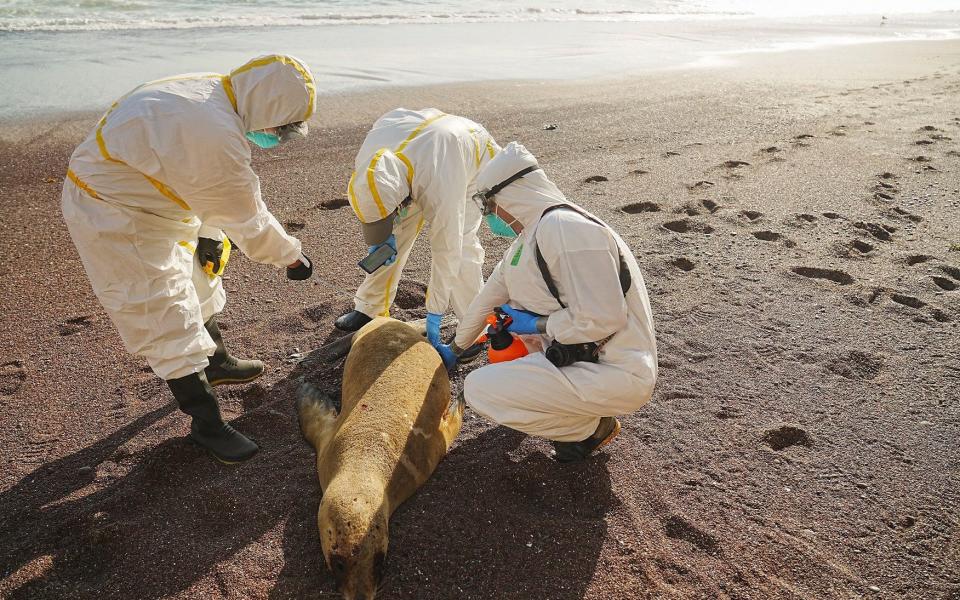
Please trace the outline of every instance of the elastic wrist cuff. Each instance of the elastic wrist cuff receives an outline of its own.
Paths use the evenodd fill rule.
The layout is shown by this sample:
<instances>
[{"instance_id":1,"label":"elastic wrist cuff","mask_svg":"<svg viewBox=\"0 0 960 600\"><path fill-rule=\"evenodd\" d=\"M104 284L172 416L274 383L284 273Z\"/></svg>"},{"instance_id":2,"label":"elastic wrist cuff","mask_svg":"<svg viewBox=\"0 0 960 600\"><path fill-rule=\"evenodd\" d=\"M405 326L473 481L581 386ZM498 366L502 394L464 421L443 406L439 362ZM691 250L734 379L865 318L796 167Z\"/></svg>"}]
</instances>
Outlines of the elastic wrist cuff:
<instances>
[{"instance_id":1,"label":"elastic wrist cuff","mask_svg":"<svg viewBox=\"0 0 960 600\"><path fill-rule=\"evenodd\" d=\"M547 325L548 317L546 316L537 318L535 323L537 331L541 334L545 334L547 330Z\"/></svg>"}]
</instances>

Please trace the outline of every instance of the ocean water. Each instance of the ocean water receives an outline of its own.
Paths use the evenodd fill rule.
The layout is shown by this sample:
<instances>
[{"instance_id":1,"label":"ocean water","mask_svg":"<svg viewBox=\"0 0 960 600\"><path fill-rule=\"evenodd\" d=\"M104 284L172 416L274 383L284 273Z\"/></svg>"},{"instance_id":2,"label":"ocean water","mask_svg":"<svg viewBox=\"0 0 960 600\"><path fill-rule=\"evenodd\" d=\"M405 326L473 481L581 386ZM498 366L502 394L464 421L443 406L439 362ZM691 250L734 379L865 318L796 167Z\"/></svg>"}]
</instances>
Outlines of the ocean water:
<instances>
[{"instance_id":1,"label":"ocean water","mask_svg":"<svg viewBox=\"0 0 960 600\"><path fill-rule=\"evenodd\" d=\"M483 0L0 0L0 120L70 111L99 110L141 82L179 73L203 71L225 72L262 53L287 52L306 60L317 76L321 93L339 93L380 86L403 86L453 82L516 79L546 80L628 75L646 70L718 63L740 53L893 40L960 38L960 0Z\"/></svg>"},{"instance_id":2,"label":"ocean water","mask_svg":"<svg viewBox=\"0 0 960 600\"><path fill-rule=\"evenodd\" d=\"M925 13L960 10L960 0L565 0L421 0L162 0L0 0L0 31L67 31L239 27L340 25L357 24L429 24L479 22L601 21L613 22L684 19L834 15Z\"/></svg>"}]
</instances>

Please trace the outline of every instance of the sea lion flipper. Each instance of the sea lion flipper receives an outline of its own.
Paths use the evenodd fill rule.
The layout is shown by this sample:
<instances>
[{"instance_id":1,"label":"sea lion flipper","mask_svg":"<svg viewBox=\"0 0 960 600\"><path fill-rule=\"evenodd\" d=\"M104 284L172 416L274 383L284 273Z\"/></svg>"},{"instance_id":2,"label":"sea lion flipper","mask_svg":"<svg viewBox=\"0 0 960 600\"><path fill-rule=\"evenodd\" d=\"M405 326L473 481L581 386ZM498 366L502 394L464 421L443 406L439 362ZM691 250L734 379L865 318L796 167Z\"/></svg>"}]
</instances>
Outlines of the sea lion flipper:
<instances>
[{"instance_id":1,"label":"sea lion flipper","mask_svg":"<svg viewBox=\"0 0 960 600\"><path fill-rule=\"evenodd\" d=\"M325 446L339 413L331 397L312 384L303 381L298 390L296 403L301 430L305 439L312 444L319 454Z\"/></svg>"}]
</instances>

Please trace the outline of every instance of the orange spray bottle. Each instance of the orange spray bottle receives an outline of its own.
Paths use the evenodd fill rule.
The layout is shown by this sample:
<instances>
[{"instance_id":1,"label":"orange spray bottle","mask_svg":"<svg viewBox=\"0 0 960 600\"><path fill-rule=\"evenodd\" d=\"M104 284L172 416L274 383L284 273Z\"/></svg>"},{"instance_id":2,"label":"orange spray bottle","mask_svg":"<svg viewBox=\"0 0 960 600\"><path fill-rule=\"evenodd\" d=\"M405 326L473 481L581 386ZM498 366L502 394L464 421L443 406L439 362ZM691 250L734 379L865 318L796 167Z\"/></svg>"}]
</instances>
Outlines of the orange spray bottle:
<instances>
[{"instance_id":1,"label":"orange spray bottle","mask_svg":"<svg viewBox=\"0 0 960 600\"><path fill-rule=\"evenodd\" d=\"M487 336L489 340L488 359L490 363L503 362L519 358L528 354L528 350L522 341L506 329L513 320L499 308L494 308L494 314L487 317Z\"/></svg>"}]
</instances>

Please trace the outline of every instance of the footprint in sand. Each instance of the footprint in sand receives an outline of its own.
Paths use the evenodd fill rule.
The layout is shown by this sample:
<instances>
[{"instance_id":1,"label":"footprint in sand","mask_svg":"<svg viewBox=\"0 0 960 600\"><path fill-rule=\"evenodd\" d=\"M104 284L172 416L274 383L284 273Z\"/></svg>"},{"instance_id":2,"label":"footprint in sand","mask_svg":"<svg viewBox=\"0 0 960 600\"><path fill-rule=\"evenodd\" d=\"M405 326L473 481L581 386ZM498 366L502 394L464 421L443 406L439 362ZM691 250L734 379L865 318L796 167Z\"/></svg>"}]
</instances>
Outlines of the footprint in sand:
<instances>
[{"instance_id":1,"label":"footprint in sand","mask_svg":"<svg viewBox=\"0 0 960 600\"><path fill-rule=\"evenodd\" d=\"M584 179L584 183L592 183L607 182L608 178L604 176L600 175L594 175Z\"/></svg>"},{"instance_id":2,"label":"footprint in sand","mask_svg":"<svg viewBox=\"0 0 960 600\"><path fill-rule=\"evenodd\" d=\"M798 275L809 278L824 279L842 285L848 285L854 282L854 278L846 272L827 268L811 267L798 266L791 268L791 271Z\"/></svg>"},{"instance_id":3,"label":"footprint in sand","mask_svg":"<svg viewBox=\"0 0 960 600\"><path fill-rule=\"evenodd\" d=\"M924 126L919 128L917 132L929 132L938 131L938 128L934 126L930 125L926 125Z\"/></svg>"},{"instance_id":4,"label":"footprint in sand","mask_svg":"<svg viewBox=\"0 0 960 600\"><path fill-rule=\"evenodd\" d=\"M947 275L960 283L960 268L948 265L940 265L940 270Z\"/></svg>"},{"instance_id":5,"label":"footprint in sand","mask_svg":"<svg viewBox=\"0 0 960 600\"><path fill-rule=\"evenodd\" d=\"M682 155L678 152L674 151L667 151L662 154L662 158L667 158L675 156L679 156Z\"/></svg>"},{"instance_id":6,"label":"footprint in sand","mask_svg":"<svg viewBox=\"0 0 960 600\"><path fill-rule=\"evenodd\" d=\"M915 144L923 146L924 145L930 145L934 143L931 139L927 139L916 140Z\"/></svg>"},{"instance_id":7,"label":"footprint in sand","mask_svg":"<svg viewBox=\"0 0 960 600\"><path fill-rule=\"evenodd\" d=\"M879 375L884 365L882 357L878 355L863 352L856 350L851 350L836 357L825 365L827 370L842 377L853 380L873 380Z\"/></svg>"},{"instance_id":8,"label":"footprint in sand","mask_svg":"<svg viewBox=\"0 0 960 600\"><path fill-rule=\"evenodd\" d=\"M856 239L851 241L849 247L854 255L864 256L869 254L875 249L874 246L862 240Z\"/></svg>"},{"instance_id":9,"label":"footprint in sand","mask_svg":"<svg viewBox=\"0 0 960 600\"><path fill-rule=\"evenodd\" d=\"M765 430L762 436L762 440L772 449L776 451L780 451L793 446L798 446L811 447L813 444L812 440L808 433L801 426L786 424L782 424Z\"/></svg>"},{"instance_id":10,"label":"footprint in sand","mask_svg":"<svg viewBox=\"0 0 960 600\"><path fill-rule=\"evenodd\" d=\"M922 163L928 163L933 161L930 157L924 155L920 155L909 159L915 162Z\"/></svg>"},{"instance_id":11,"label":"footprint in sand","mask_svg":"<svg viewBox=\"0 0 960 600\"><path fill-rule=\"evenodd\" d=\"M891 172L883 172L879 174L878 173L878 177L885 180L897 179L898 177L897 175Z\"/></svg>"},{"instance_id":12,"label":"footprint in sand","mask_svg":"<svg viewBox=\"0 0 960 600\"><path fill-rule=\"evenodd\" d=\"M75 334L89 327L93 324L93 315L85 315L69 319L57 325L58 332L62 336L66 336Z\"/></svg>"},{"instance_id":13,"label":"footprint in sand","mask_svg":"<svg viewBox=\"0 0 960 600\"><path fill-rule=\"evenodd\" d=\"M923 308L927 303L915 297L899 293L894 293L890 295L891 300L895 303L917 309Z\"/></svg>"},{"instance_id":14,"label":"footprint in sand","mask_svg":"<svg viewBox=\"0 0 960 600\"><path fill-rule=\"evenodd\" d=\"M796 220L802 223L809 223L811 224L817 222L817 217L811 214L802 213L795 216Z\"/></svg>"},{"instance_id":15,"label":"footprint in sand","mask_svg":"<svg viewBox=\"0 0 960 600\"><path fill-rule=\"evenodd\" d=\"M678 208L673 211L677 214L684 214L688 216L698 216L700 213L698 206L693 203L688 202L688 203Z\"/></svg>"},{"instance_id":16,"label":"footprint in sand","mask_svg":"<svg viewBox=\"0 0 960 600\"><path fill-rule=\"evenodd\" d=\"M27 377L22 361L18 360L14 360L0 364L0 395L5 396L10 396L16 393L20 388Z\"/></svg>"},{"instance_id":17,"label":"footprint in sand","mask_svg":"<svg viewBox=\"0 0 960 600\"><path fill-rule=\"evenodd\" d=\"M905 262L910 266L914 266L918 264L924 263L934 258L934 257L927 255L912 255L906 257Z\"/></svg>"},{"instance_id":18,"label":"footprint in sand","mask_svg":"<svg viewBox=\"0 0 960 600\"><path fill-rule=\"evenodd\" d=\"M664 520L664 529L667 537L684 541L689 543L700 550L710 555L715 555L720 554L721 550L718 541L711 535L698 528L682 517L677 515L673 515Z\"/></svg>"},{"instance_id":19,"label":"footprint in sand","mask_svg":"<svg viewBox=\"0 0 960 600\"><path fill-rule=\"evenodd\" d=\"M782 149L776 146L769 146L771 147L766 147L761 149L760 151L764 153L771 154L777 153L782 151Z\"/></svg>"},{"instance_id":20,"label":"footprint in sand","mask_svg":"<svg viewBox=\"0 0 960 600\"><path fill-rule=\"evenodd\" d=\"M932 279L936 286L943 290L948 291L955 291L958 287L958 283L950 279L944 277L932 276Z\"/></svg>"},{"instance_id":21,"label":"footprint in sand","mask_svg":"<svg viewBox=\"0 0 960 600\"><path fill-rule=\"evenodd\" d=\"M891 241L891 234L897 231L897 228L889 225L882 225L874 223L860 222L854 223L854 227L865 231L875 238L884 241Z\"/></svg>"},{"instance_id":22,"label":"footprint in sand","mask_svg":"<svg viewBox=\"0 0 960 600\"><path fill-rule=\"evenodd\" d=\"M910 212L898 207L893 207L892 211L895 217L902 217L915 223L923 222L923 218L921 216L910 213Z\"/></svg>"},{"instance_id":23,"label":"footprint in sand","mask_svg":"<svg viewBox=\"0 0 960 600\"><path fill-rule=\"evenodd\" d=\"M723 167L729 169L734 169L746 166L750 166L750 162L739 160L727 160L720 165Z\"/></svg>"},{"instance_id":24,"label":"footprint in sand","mask_svg":"<svg viewBox=\"0 0 960 600\"><path fill-rule=\"evenodd\" d=\"M686 185L687 189L691 191L702 189L708 189L716 185L713 181L702 180L694 183Z\"/></svg>"},{"instance_id":25,"label":"footprint in sand","mask_svg":"<svg viewBox=\"0 0 960 600\"><path fill-rule=\"evenodd\" d=\"M826 218L833 220L839 219L843 217L839 214L834 212L825 212L821 214Z\"/></svg>"},{"instance_id":26,"label":"footprint in sand","mask_svg":"<svg viewBox=\"0 0 960 600\"><path fill-rule=\"evenodd\" d=\"M347 206L350 204L346 198L338 198L323 201L318 204L315 208L322 210L334 210L342 208Z\"/></svg>"},{"instance_id":27,"label":"footprint in sand","mask_svg":"<svg viewBox=\"0 0 960 600\"><path fill-rule=\"evenodd\" d=\"M762 213L757 211L749 210L744 210L739 214L751 222L754 222L758 220L762 217Z\"/></svg>"},{"instance_id":28,"label":"footprint in sand","mask_svg":"<svg viewBox=\"0 0 960 600\"><path fill-rule=\"evenodd\" d=\"M875 187L880 188L887 190L891 193L899 193L899 191L894 185L884 181L879 181Z\"/></svg>"},{"instance_id":29,"label":"footprint in sand","mask_svg":"<svg viewBox=\"0 0 960 600\"><path fill-rule=\"evenodd\" d=\"M674 266L683 271L687 272L692 271L695 267L695 263L688 259L684 257L680 257L672 260L670 264Z\"/></svg>"},{"instance_id":30,"label":"footprint in sand","mask_svg":"<svg viewBox=\"0 0 960 600\"><path fill-rule=\"evenodd\" d=\"M941 141L952 141L952 138L949 137L945 135L939 134L933 134L928 137L932 140Z\"/></svg>"},{"instance_id":31,"label":"footprint in sand","mask_svg":"<svg viewBox=\"0 0 960 600\"><path fill-rule=\"evenodd\" d=\"M702 206L707 209L711 213L715 213L721 206L716 202L710 199L702 199L701 202Z\"/></svg>"},{"instance_id":32,"label":"footprint in sand","mask_svg":"<svg viewBox=\"0 0 960 600\"><path fill-rule=\"evenodd\" d=\"M952 157L960 157L960 151L952 150L946 152L946 155Z\"/></svg>"},{"instance_id":33,"label":"footprint in sand","mask_svg":"<svg viewBox=\"0 0 960 600\"><path fill-rule=\"evenodd\" d=\"M774 242L781 241L788 247L794 247L795 243L788 239L778 232L770 231L755 231L751 234L756 238L763 241Z\"/></svg>"},{"instance_id":34,"label":"footprint in sand","mask_svg":"<svg viewBox=\"0 0 960 600\"><path fill-rule=\"evenodd\" d=\"M889 193L881 191L875 191L873 196L877 199L891 201L895 199L893 195Z\"/></svg>"},{"instance_id":35,"label":"footprint in sand","mask_svg":"<svg viewBox=\"0 0 960 600\"><path fill-rule=\"evenodd\" d=\"M303 230L305 227L305 223L297 221L289 221L284 223L284 227L291 232L297 232Z\"/></svg>"},{"instance_id":36,"label":"footprint in sand","mask_svg":"<svg viewBox=\"0 0 960 600\"><path fill-rule=\"evenodd\" d=\"M628 214L638 214L646 212L658 212L662 209L658 204L646 201L644 202L632 203L621 207L620 210Z\"/></svg>"},{"instance_id":37,"label":"footprint in sand","mask_svg":"<svg viewBox=\"0 0 960 600\"><path fill-rule=\"evenodd\" d=\"M685 233L694 232L706 234L710 234L714 231L713 227L705 224L691 221L688 219L680 219L682 220L670 221L662 224L662 227L673 232L680 233Z\"/></svg>"},{"instance_id":38,"label":"footprint in sand","mask_svg":"<svg viewBox=\"0 0 960 600\"><path fill-rule=\"evenodd\" d=\"M649 174L650 172L646 170L642 169L635 169L630 171L630 174L640 176L638 175L642 175Z\"/></svg>"}]
</instances>

